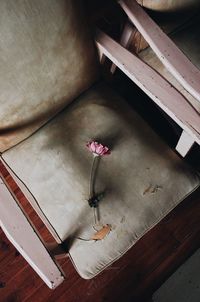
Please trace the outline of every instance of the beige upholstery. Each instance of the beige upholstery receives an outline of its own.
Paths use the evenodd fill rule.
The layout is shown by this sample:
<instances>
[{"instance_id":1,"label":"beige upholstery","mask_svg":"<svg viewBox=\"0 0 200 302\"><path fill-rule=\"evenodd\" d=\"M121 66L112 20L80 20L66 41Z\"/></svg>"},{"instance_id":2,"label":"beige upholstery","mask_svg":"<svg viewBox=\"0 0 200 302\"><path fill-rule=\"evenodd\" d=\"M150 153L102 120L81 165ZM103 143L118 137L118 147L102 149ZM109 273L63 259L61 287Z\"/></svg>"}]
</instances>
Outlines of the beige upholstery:
<instances>
[{"instance_id":1,"label":"beige upholstery","mask_svg":"<svg viewBox=\"0 0 200 302\"><path fill-rule=\"evenodd\" d=\"M138 3L147 8L153 10L161 12L170 12L194 10L200 6L200 4L199 0L137 0Z\"/></svg>"},{"instance_id":2,"label":"beige upholstery","mask_svg":"<svg viewBox=\"0 0 200 302\"><path fill-rule=\"evenodd\" d=\"M199 49L200 41L200 23L198 19L189 26L171 35L171 37L177 45L186 55L192 62L195 65L200 69L200 47ZM200 112L200 103L183 88L182 86L171 74L164 66L151 49L152 48L148 48L139 54L142 59L148 64L156 70L162 75L185 96L196 109Z\"/></svg>"},{"instance_id":3,"label":"beige upholstery","mask_svg":"<svg viewBox=\"0 0 200 302\"><path fill-rule=\"evenodd\" d=\"M85 278L93 277L118 258L122 256L130 247L190 193L199 186L200 179L150 128L127 104L103 84L90 89L47 124L30 137L11 149L2 154L4 160L27 187L35 198L61 239L71 238L70 245L70 255L80 275ZM100 204L100 215L102 224L111 224L113 230L102 241L94 242L75 239L79 237L87 239L94 233L93 227L93 211L87 204L90 169L92 162L92 155L87 149L85 145L92 138L108 145L112 151L111 155L101 159L99 166L96 184L96 192L105 192L105 197Z\"/></svg>"},{"instance_id":4,"label":"beige upholstery","mask_svg":"<svg viewBox=\"0 0 200 302\"><path fill-rule=\"evenodd\" d=\"M58 0L54 1L42 0L14 0L2 0L0 3L0 45L0 152L17 143L32 133L85 90L97 79L97 73L96 54L85 23L86 16L82 15L84 8L80 5L81 1L67 0Z\"/></svg>"}]
</instances>

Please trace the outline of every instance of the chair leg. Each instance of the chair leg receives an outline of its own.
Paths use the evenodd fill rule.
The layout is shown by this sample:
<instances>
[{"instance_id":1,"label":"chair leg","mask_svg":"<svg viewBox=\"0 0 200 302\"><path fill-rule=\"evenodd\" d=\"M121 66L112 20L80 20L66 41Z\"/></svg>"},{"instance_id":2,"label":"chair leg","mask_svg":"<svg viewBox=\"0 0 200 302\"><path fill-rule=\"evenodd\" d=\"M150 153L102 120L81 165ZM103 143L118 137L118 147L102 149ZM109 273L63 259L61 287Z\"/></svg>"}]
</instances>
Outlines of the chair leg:
<instances>
[{"instance_id":1,"label":"chair leg","mask_svg":"<svg viewBox=\"0 0 200 302\"><path fill-rule=\"evenodd\" d=\"M61 243L63 244L51 243L46 243L46 247L53 258L57 260L60 259L62 259L68 257L67 248L65 248L65 242Z\"/></svg>"},{"instance_id":2,"label":"chair leg","mask_svg":"<svg viewBox=\"0 0 200 302\"><path fill-rule=\"evenodd\" d=\"M131 39L133 32L133 26L128 20L125 25L121 36L120 43L124 48L128 49ZM118 67L113 63L111 66L111 67L110 71L113 75L116 69Z\"/></svg>"}]
</instances>

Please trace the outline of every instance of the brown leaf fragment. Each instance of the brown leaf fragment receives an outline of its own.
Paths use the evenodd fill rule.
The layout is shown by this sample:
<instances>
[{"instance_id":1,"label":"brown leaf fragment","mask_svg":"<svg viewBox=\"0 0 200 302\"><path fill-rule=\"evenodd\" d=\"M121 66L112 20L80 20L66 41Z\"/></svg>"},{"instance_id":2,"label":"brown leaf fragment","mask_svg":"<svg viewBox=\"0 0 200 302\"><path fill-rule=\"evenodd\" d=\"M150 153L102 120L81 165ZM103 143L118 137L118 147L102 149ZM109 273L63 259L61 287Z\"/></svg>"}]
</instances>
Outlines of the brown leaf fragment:
<instances>
[{"instance_id":1,"label":"brown leaf fragment","mask_svg":"<svg viewBox=\"0 0 200 302\"><path fill-rule=\"evenodd\" d=\"M150 185L144 190L143 195L144 195L150 192L150 191L152 187L152 185Z\"/></svg>"},{"instance_id":2,"label":"brown leaf fragment","mask_svg":"<svg viewBox=\"0 0 200 302\"><path fill-rule=\"evenodd\" d=\"M91 240L101 240L105 238L105 236L109 234L111 230L111 225L107 224L103 226L102 229L101 229L94 234L91 238Z\"/></svg>"},{"instance_id":3,"label":"brown leaf fragment","mask_svg":"<svg viewBox=\"0 0 200 302\"><path fill-rule=\"evenodd\" d=\"M158 185L153 185L155 186L152 185L150 185L144 190L143 195L147 195L145 194L149 193L153 194L160 190L162 190L163 187Z\"/></svg>"}]
</instances>

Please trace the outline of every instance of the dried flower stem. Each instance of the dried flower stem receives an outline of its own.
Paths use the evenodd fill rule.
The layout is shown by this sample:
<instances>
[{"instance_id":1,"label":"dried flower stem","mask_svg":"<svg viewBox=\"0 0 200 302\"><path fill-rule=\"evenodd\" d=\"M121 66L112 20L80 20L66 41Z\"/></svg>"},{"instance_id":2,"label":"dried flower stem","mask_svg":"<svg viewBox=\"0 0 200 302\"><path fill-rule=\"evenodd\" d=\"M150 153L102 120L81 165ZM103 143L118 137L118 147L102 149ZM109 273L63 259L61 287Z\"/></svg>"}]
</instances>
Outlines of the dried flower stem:
<instances>
[{"instance_id":1,"label":"dried flower stem","mask_svg":"<svg viewBox=\"0 0 200 302\"><path fill-rule=\"evenodd\" d=\"M93 209L94 213L94 223L96 224L100 220L99 215L98 209L99 201L103 198L104 194L103 193L95 194L95 185L96 173L100 157L108 155L112 152L110 150L108 147L97 142L92 140L87 143L86 146L93 155L93 160L91 170L89 186L89 198L88 200L89 206L95 208Z\"/></svg>"},{"instance_id":2,"label":"dried flower stem","mask_svg":"<svg viewBox=\"0 0 200 302\"><path fill-rule=\"evenodd\" d=\"M93 209L94 219L94 225L98 224L97 223L98 216L96 212L97 212L97 208L94 207Z\"/></svg>"},{"instance_id":3,"label":"dried flower stem","mask_svg":"<svg viewBox=\"0 0 200 302\"><path fill-rule=\"evenodd\" d=\"M95 181L97 169L100 157L101 156L95 155L94 155L92 164L90 177L89 188L89 198L92 199L95 195ZM93 207L94 221L95 226L97 224L98 216L97 210L97 206L95 207Z\"/></svg>"},{"instance_id":4,"label":"dried flower stem","mask_svg":"<svg viewBox=\"0 0 200 302\"><path fill-rule=\"evenodd\" d=\"M92 198L95 194L95 183L96 173L100 157L101 156L94 156L93 159L91 170L90 178L89 187L89 198Z\"/></svg>"}]
</instances>

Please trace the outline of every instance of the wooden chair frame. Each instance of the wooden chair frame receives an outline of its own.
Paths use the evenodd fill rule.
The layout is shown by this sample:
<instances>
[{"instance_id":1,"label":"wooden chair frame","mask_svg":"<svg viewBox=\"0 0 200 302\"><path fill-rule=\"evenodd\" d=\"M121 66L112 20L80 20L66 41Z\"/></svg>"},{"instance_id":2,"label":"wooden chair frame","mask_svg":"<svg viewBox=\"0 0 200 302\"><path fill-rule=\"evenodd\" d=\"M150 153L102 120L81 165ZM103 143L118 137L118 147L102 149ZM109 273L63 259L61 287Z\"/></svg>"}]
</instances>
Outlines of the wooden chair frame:
<instances>
[{"instance_id":1,"label":"wooden chair frame","mask_svg":"<svg viewBox=\"0 0 200 302\"><path fill-rule=\"evenodd\" d=\"M38 274L45 283L52 289L56 288L57 286L63 282L64 278L61 268L58 267L46 245L33 225L27 215L23 210L20 205L20 204L6 185L2 178L0 178L0 226L9 240L15 247L19 252L27 261Z\"/></svg>"},{"instance_id":2,"label":"wooden chair frame","mask_svg":"<svg viewBox=\"0 0 200 302\"><path fill-rule=\"evenodd\" d=\"M131 79L135 83L166 113L184 130L176 147L181 156L185 156L195 141L200 145L200 117L198 113L176 89L171 85L154 70L142 61L135 55L130 52L103 32L98 31L96 37L96 43L99 50L101 63L106 56ZM54 232L50 229L53 236L57 242L57 244L48 245L43 241L38 232L34 227L26 214L20 206L20 204L12 194L2 174L0 181L0 225L7 237L49 287L53 289L63 282L64 278L64 274L59 266L55 262L56 256L61 255L66 256L67 252L62 249L62 245ZM119 3L128 15L130 19L144 36L152 48L165 65L187 90L199 100L199 88L198 84L199 76L199 72L177 48L174 44L158 27L134 0L124 0ZM30 200L31 204L41 218L49 230L49 223L45 219L44 215L36 202ZM131 26L126 26L122 39L122 44L126 46L131 36ZM194 80L191 78L195 75Z\"/></svg>"},{"instance_id":3,"label":"wooden chair frame","mask_svg":"<svg viewBox=\"0 0 200 302\"><path fill-rule=\"evenodd\" d=\"M97 33L96 40L100 53L106 56L132 80L136 84L167 114L182 128L183 132L177 144L176 149L184 158L195 142L200 145L200 115L181 93L159 74L136 56L123 47L127 47L131 36L131 27L129 23L124 28L121 40L121 45L116 42L104 33L100 32ZM121 0L119 3L128 16L130 21L133 23L149 44L155 53L165 66L187 91L200 102L200 72L180 50L174 43L149 16L139 4L134 0ZM114 72L114 66L112 66L111 71Z\"/></svg>"}]
</instances>

